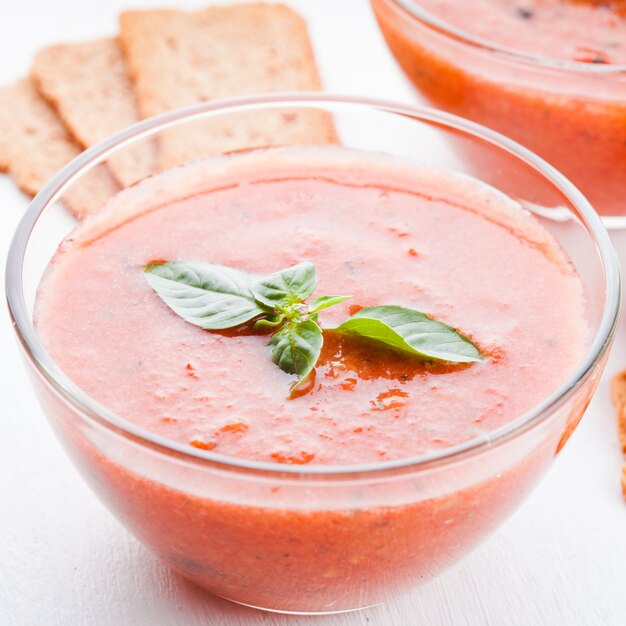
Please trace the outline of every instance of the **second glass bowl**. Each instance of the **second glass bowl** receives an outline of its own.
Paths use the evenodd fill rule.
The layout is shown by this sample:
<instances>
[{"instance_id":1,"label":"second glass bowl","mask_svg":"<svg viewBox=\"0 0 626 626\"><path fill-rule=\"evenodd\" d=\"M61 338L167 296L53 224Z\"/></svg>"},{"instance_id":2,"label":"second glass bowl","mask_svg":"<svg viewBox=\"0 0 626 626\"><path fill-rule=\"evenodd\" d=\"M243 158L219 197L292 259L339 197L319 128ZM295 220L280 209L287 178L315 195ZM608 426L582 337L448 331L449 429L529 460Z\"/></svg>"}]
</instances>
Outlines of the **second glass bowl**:
<instances>
[{"instance_id":1,"label":"second glass bowl","mask_svg":"<svg viewBox=\"0 0 626 626\"><path fill-rule=\"evenodd\" d=\"M375 14L388 45L404 71L430 103L444 110L467 118L499 131L524 145L556 167L582 190L609 227L626 227L626 66L559 60L520 52L487 42L457 28L428 12L428 3L417 0L371 0Z\"/></svg>"}]
</instances>

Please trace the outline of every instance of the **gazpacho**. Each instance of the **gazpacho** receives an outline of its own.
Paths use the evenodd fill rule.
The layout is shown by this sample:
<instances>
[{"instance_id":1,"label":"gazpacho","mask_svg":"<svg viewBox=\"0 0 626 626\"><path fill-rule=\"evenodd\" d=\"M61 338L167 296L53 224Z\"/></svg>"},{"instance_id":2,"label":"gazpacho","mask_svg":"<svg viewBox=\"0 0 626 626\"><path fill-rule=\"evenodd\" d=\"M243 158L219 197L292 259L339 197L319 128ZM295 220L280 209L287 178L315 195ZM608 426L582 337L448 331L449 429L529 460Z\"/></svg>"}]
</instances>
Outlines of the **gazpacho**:
<instances>
[{"instance_id":1,"label":"gazpacho","mask_svg":"<svg viewBox=\"0 0 626 626\"><path fill-rule=\"evenodd\" d=\"M99 213L78 226L56 253L40 286L35 311L36 328L57 365L88 394L127 421L193 451L293 468L369 464L410 458L484 437L531 409L558 388L578 364L589 342L585 295L574 266L551 235L514 200L472 178L378 155L330 147L263 150L200 162L156 176L120 193ZM472 477L451 492L430 491L423 478L378 491L386 505L372 508L363 492L341 487L331 505L321 505L315 488L257 488L253 506L235 487L211 498L197 494L216 485L196 483L187 493L173 485L164 471L157 481L133 471L77 438L72 450L125 523L177 570L219 595L252 605L287 610L338 610L381 601L390 593L433 575L477 543L513 507L555 450L562 431L545 444L550 448L523 458L509 470L472 485ZM264 281L263 293L254 286L256 313L230 308L236 322L203 327L193 321L207 301L181 300L184 311L167 299L190 284L166 293L148 274L199 280L209 266L236 280ZM369 333L356 323L387 307L410 311L435 327L450 357L424 343L403 346L413 339L392 324ZM320 327L318 349L306 369L284 367L274 337L295 320ZM300 277L275 271L295 267L306 272ZM297 295L288 302L274 295L282 289Z\"/></svg>"}]
</instances>

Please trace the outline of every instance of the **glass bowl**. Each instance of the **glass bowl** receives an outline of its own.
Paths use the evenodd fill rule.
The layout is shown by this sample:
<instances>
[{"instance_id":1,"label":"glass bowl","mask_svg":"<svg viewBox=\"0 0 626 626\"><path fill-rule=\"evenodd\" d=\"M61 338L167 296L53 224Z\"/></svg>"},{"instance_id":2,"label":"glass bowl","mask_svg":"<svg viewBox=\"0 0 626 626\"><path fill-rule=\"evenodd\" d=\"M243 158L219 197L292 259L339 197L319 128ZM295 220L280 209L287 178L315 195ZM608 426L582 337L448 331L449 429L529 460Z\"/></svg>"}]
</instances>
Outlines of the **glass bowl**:
<instances>
[{"instance_id":1,"label":"glass bowl","mask_svg":"<svg viewBox=\"0 0 626 626\"><path fill-rule=\"evenodd\" d=\"M6 286L8 303L32 385L55 432L86 481L122 524L174 570L220 597L258 608L291 613L330 613L356 609L383 602L444 571L493 532L532 489L578 423L598 383L614 333L620 300L619 270L613 248L599 217L578 190L553 168L527 150L497 133L446 113L384 102L309 94L277 94L204 104L145 121L85 152L56 175L34 199L17 230L8 257ZM65 208L100 169L175 135L198 137L208 128L233 128L279 118L293 120L293 115L334 122L333 140L353 149L411 159L415 163L468 174L482 169L482 179L521 202L559 241L578 270L586 292L592 337L584 358L559 389L525 414L516 416L503 427L460 445L417 457L365 465L333 466L280 465L228 457L170 441L140 428L97 403L67 378L43 347L32 320L35 291L51 255L76 224ZM266 135L252 141L236 135L228 150L251 150L268 144ZM450 140L475 154L471 171L450 147ZM224 144L204 144L207 154L221 153Z\"/></svg>"},{"instance_id":2,"label":"glass bowl","mask_svg":"<svg viewBox=\"0 0 626 626\"><path fill-rule=\"evenodd\" d=\"M561 60L512 50L473 36L429 13L420 0L370 0L376 17L389 47L404 71L430 104L490 127L525 145L556 167L579 187L610 227L626 228L626 66Z\"/></svg>"}]
</instances>

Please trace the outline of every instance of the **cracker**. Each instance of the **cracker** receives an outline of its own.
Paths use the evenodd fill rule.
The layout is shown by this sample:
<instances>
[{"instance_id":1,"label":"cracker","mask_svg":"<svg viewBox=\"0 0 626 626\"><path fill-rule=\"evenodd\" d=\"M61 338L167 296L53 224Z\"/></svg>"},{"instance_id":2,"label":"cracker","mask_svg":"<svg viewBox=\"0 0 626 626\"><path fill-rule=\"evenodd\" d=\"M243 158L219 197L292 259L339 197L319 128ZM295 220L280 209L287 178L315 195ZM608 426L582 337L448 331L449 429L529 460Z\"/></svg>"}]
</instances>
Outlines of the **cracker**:
<instances>
[{"instance_id":1,"label":"cracker","mask_svg":"<svg viewBox=\"0 0 626 626\"><path fill-rule=\"evenodd\" d=\"M78 142L85 147L89 147L140 120L132 86L117 39L109 38L90 42L58 45L43 49L36 55L32 70L32 76L40 92L54 107L62 120ZM121 183L127 186L153 173L156 165L156 150L153 142L146 140L140 144L123 150L120 154L112 156L108 162L110 168Z\"/></svg>"},{"instance_id":2,"label":"cracker","mask_svg":"<svg viewBox=\"0 0 626 626\"><path fill-rule=\"evenodd\" d=\"M611 397L617 413L617 421L619 438L622 451L626 455L626 370L616 373L611 382Z\"/></svg>"},{"instance_id":3,"label":"cracker","mask_svg":"<svg viewBox=\"0 0 626 626\"><path fill-rule=\"evenodd\" d=\"M9 86L0 87L0 162L13 178L22 191L32 196L62 167L81 152L80 146L74 142L53 110L38 93L31 79L25 78ZM81 217L96 210L115 192L118 186L105 167L98 167L65 194L63 200L77 217Z\"/></svg>"},{"instance_id":4,"label":"cracker","mask_svg":"<svg viewBox=\"0 0 626 626\"><path fill-rule=\"evenodd\" d=\"M284 5L258 3L217 6L194 12L175 10L127 11L120 16L120 40L134 84L141 117L147 117L180 107L220 98L265 92L319 90L321 86L305 21ZM221 118L219 123L197 123L164 131L160 139L161 162L165 167L212 155L250 147L304 143L329 143L337 141L330 115L320 112L294 109L262 114L234 115L229 119Z\"/></svg>"},{"instance_id":5,"label":"cracker","mask_svg":"<svg viewBox=\"0 0 626 626\"><path fill-rule=\"evenodd\" d=\"M611 382L611 397L616 410L617 415L618 435L622 451L626 456L626 370L616 373ZM622 491L626 500L626 462L622 467L621 479Z\"/></svg>"}]
</instances>

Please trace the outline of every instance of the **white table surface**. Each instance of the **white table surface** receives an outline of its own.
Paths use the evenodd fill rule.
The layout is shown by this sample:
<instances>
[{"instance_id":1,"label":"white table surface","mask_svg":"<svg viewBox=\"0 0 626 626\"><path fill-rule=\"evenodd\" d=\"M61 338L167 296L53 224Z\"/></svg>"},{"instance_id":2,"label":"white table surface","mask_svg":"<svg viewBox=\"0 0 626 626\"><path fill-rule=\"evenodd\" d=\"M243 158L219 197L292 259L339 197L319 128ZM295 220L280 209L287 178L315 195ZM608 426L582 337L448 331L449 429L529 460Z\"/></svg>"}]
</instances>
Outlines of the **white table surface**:
<instances>
[{"instance_id":1,"label":"white table surface","mask_svg":"<svg viewBox=\"0 0 626 626\"><path fill-rule=\"evenodd\" d=\"M614 626L626 624L626 505L621 496L618 477L621 460L607 386L608 375L626 364L626 330L623 323L605 377L582 423L546 478L519 510L494 536L446 574L388 605L361 612L320 618L290 617L257 612L219 600L170 572L115 521L80 479L53 436L25 378L5 307L0 308L0 549L0 626L134 625L147 626L175 625L274 626L447 625ZM366 0L285 0L308 18L326 88L335 93L366 95L412 102L418 97L393 62L376 27ZM158 5L196 7L206 3L192 0L0 0L0 84L12 81L27 71L34 51L46 44L104 36L114 32L119 9ZM4 261L12 233L28 202L5 176L0 176L0 255ZM626 235L614 240L626 260Z\"/></svg>"}]
</instances>

